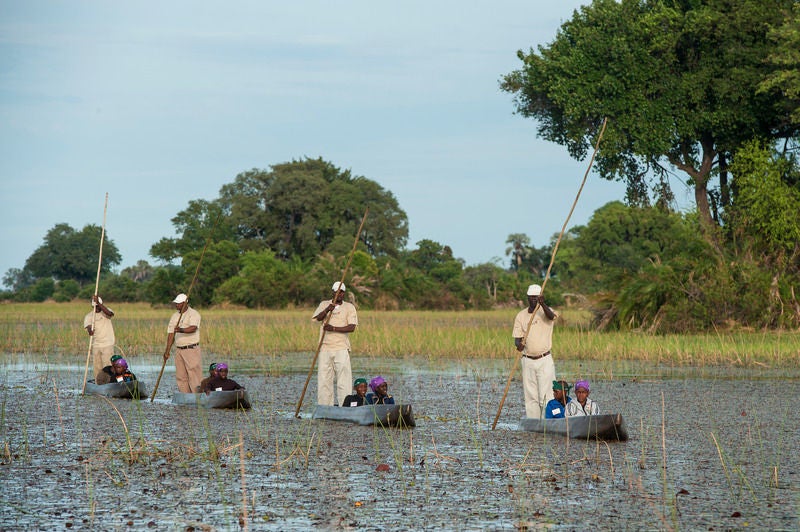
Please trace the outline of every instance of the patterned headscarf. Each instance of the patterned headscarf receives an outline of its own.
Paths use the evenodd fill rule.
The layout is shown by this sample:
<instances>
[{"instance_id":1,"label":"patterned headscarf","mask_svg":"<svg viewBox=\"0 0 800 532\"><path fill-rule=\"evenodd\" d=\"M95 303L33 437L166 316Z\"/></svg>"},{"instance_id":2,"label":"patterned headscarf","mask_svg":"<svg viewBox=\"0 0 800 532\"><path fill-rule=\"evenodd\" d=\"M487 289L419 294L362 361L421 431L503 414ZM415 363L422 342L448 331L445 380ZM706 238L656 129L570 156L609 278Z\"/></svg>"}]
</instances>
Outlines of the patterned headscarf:
<instances>
[{"instance_id":1,"label":"patterned headscarf","mask_svg":"<svg viewBox=\"0 0 800 532\"><path fill-rule=\"evenodd\" d=\"M224 369L228 369L228 365L225 363L217 363L215 369L218 371L220 371Z\"/></svg>"}]
</instances>

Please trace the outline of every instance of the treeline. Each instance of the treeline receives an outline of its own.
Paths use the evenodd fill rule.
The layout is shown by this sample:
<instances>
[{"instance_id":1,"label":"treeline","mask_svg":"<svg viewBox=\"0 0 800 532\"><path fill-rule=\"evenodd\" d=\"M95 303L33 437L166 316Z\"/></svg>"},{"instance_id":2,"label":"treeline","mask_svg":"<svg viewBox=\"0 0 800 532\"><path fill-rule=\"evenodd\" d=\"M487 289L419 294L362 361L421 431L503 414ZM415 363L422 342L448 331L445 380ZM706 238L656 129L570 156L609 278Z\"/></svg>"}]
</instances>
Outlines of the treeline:
<instances>
[{"instance_id":1,"label":"treeline","mask_svg":"<svg viewBox=\"0 0 800 532\"><path fill-rule=\"evenodd\" d=\"M155 267L144 261L115 273L121 258L108 230L100 292L111 302L142 301L164 305L179 291L187 290L203 256L192 298L195 305L236 305L254 308L310 307L329 294L330 283L340 278L366 205L371 209L346 278L348 296L363 309L484 309L521 305L526 285L543 281L556 239L538 249L524 233L508 235L507 265L488 263L468 267L445 245L426 239L405 250L407 219L391 194L364 177L355 178L320 159L290 162L265 171L254 170L241 174L213 201L196 200L172 220L180 236L155 243L150 253L162 263ZM688 331L733 326L764 327L796 327L800 322L800 305L795 294L800 278L799 253L800 172L795 161L777 156L765 148L754 144L737 156L737 201L720 230L721 248L705 239L696 213L681 214L659 207L637 207L614 201L597 210L587 225L573 227L563 236L546 289L547 300L556 307L575 303L595 311L598 327L670 331ZM50 231L22 270L10 270L3 280L11 289L2 296L15 301L88 299L93 291L100 227L89 225L78 231L60 223ZM315 193L336 203L337 216L330 216L313 201L288 201ZM293 183L292 193L280 202L272 190L284 191L288 181ZM371 204L363 198L363 185L372 192ZM372 206L382 204L390 216Z\"/></svg>"},{"instance_id":2,"label":"treeline","mask_svg":"<svg viewBox=\"0 0 800 532\"><path fill-rule=\"evenodd\" d=\"M362 307L381 309L460 309L515 305L535 274L523 270L519 273L493 263L467 267L447 245L423 239L412 249L406 249L408 219L392 194L373 181L344 171L321 159L307 159L275 165L268 170L245 171L223 187L214 201L194 200L172 219L178 237L160 239L149 250L157 265L142 261L117 273L113 270L122 260L112 237L113 227L106 232L100 291L110 301L143 301L159 304L170 301L177 291L187 291L202 256L200 271L190 296L197 306L230 304L256 308L279 308L315 305L334 281L339 279L353 247L355 235L367 207L370 212L360 236L347 277L348 295ZM97 251L101 228L90 224L79 231L61 223L48 232L43 243L28 259L23 269L12 269L4 276L5 298L17 301L67 301L77 297L88 298L94 289Z\"/></svg>"}]
</instances>

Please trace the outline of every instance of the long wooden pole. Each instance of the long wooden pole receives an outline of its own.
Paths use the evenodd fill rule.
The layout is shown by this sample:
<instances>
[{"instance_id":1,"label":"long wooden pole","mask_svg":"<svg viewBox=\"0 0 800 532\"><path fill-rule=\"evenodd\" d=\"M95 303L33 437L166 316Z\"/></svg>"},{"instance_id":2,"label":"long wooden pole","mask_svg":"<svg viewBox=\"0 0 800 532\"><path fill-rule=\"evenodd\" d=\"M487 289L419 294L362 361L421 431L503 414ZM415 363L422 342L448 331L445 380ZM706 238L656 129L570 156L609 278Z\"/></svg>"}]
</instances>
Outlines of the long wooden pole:
<instances>
[{"instance_id":1,"label":"long wooden pole","mask_svg":"<svg viewBox=\"0 0 800 532\"><path fill-rule=\"evenodd\" d=\"M607 118L604 118L601 129L595 144L594 150L575 199L561 229L561 231L552 252L550 262L542 286L542 291L540 297L543 297L545 287L550 275L556 254L567 225L574 211L576 205L584 187L589 173L596 156L599 146L607 124ZM491 427L493 431L497 424L520 358L516 355L510 372L498 410ZM522 339L522 347L524 347L527 337L527 333L530 329L533 320L539 305L538 300L525 329L525 335Z\"/></svg>"},{"instance_id":2,"label":"long wooden pole","mask_svg":"<svg viewBox=\"0 0 800 532\"><path fill-rule=\"evenodd\" d=\"M179 312L179 318L176 326L176 330L179 325L183 314L188 306L189 297L197 279L200 267L209 243L222 213L220 212L217 217L207 238L195 271L194 275L187 292L186 293L187 297L186 304L182 306ZM162 357L163 361L157 380L150 398L151 404L154 399L161 380L172 345L172 341L170 341Z\"/></svg>"},{"instance_id":3,"label":"long wooden pole","mask_svg":"<svg viewBox=\"0 0 800 532\"><path fill-rule=\"evenodd\" d=\"M102 261L102 255L106 222L108 198L108 192L105 196L103 219L99 249L99 253L93 302L93 311L91 325L92 333L89 337L89 343L85 368L82 391L82 396L85 392L88 375L88 369L90 360L92 353L96 312L95 304L94 302L98 294L99 284L99 279L101 271Z\"/></svg>"},{"instance_id":4,"label":"long wooden pole","mask_svg":"<svg viewBox=\"0 0 800 532\"><path fill-rule=\"evenodd\" d=\"M321 327L321 332L317 348L314 355L301 395L298 401L294 417L298 418L299 414L304 398L308 386L325 337L325 326L331 318L332 312L329 312L326 316ZM369 209L368 207L365 212L355 237L354 243L341 277L338 288L335 293L332 301L337 301L343 283L350 265L360 237L360 235L368 215Z\"/></svg>"}]
</instances>

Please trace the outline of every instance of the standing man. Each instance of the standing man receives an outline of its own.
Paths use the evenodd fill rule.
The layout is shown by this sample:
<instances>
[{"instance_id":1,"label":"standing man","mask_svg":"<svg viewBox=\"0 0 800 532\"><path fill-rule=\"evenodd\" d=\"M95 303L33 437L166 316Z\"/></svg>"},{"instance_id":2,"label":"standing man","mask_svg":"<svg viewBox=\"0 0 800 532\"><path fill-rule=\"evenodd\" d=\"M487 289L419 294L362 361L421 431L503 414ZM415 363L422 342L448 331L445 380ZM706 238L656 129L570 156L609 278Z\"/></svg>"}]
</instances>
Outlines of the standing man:
<instances>
[{"instance_id":1,"label":"standing man","mask_svg":"<svg viewBox=\"0 0 800 532\"><path fill-rule=\"evenodd\" d=\"M164 355L165 362L169 358L171 346L175 343L176 349L175 357L176 379L178 391L184 393L195 392L203 379L199 329L201 320L200 314L194 309L189 307L187 294L179 293L173 301L176 311L171 317L168 326L167 346Z\"/></svg>"},{"instance_id":2,"label":"standing man","mask_svg":"<svg viewBox=\"0 0 800 532\"><path fill-rule=\"evenodd\" d=\"M522 374L526 413L527 418L541 419L546 403L554 397L550 386L555 379L554 363L551 354L553 325L558 315L545 303L541 293L541 285L533 284L527 288L528 308L520 311L515 318L513 332L516 347L522 354Z\"/></svg>"},{"instance_id":3,"label":"standing man","mask_svg":"<svg viewBox=\"0 0 800 532\"><path fill-rule=\"evenodd\" d=\"M323 323L330 312L330 318L320 328L320 336L322 343L320 347L318 371L318 404L328 406L339 405L351 391L352 374L349 354L350 350L349 333L354 331L358 323L356 310L354 305L344 301L345 284L336 281L331 288L335 292L333 300L325 300L320 303L311 318ZM334 376L336 381L336 402L334 398Z\"/></svg>"},{"instance_id":4,"label":"standing man","mask_svg":"<svg viewBox=\"0 0 800 532\"><path fill-rule=\"evenodd\" d=\"M91 303L94 309L85 316L83 324L89 335L93 337L92 342L92 354L94 375L98 375L105 367L111 365L111 358L114 353L115 337L113 326L111 319L114 315L114 312L103 304L103 300L97 295L93 295Z\"/></svg>"}]
</instances>

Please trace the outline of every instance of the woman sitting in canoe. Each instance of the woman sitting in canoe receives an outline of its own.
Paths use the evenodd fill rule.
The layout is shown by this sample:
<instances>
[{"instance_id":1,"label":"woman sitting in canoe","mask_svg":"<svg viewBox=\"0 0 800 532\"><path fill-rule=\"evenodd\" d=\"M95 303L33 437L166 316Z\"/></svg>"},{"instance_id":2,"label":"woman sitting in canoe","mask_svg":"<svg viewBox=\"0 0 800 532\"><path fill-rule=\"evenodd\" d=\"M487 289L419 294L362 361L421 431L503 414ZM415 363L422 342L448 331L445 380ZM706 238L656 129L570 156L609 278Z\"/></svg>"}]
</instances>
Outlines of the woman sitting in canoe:
<instances>
[{"instance_id":1,"label":"woman sitting in canoe","mask_svg":"<svg viewBox=\"0 0 800 532\"><path fill-rule=\"evenodd\" d=\"M366 405L367 384L367 380L363 378L356 378L353 384L354 393L346 396L342 404L345 407L356 407Z\"/></svg>"},{"instance_id":2,"label":"woman sitting in canoe","mask_svg":"<svg viewBox=\"0 0 800 532\"><path fill-rule=\"evenodd\" d=\"M547 419L564 418L567 404L571 402L572 398L568 394L571 387L565 380L553 380L553 392L554 398L547 403L545 410L545 418Z\"/></svg>"},{"instance_id":3,"label":"woman sitting in canoe","mask_svg":"<svg viewBox=\"0 0 800 532\"><path fill-rule=\"evenodd\" d=\"M205 389L207 383L212 379L218 376L217 369L216 370L217 363L212 363L209 367L209 376L203 379L200 384L197 388L196 392L203 392Z\"/></svg>"},{"instance_id":4,"label":"woman sitting in canoe","mask_svg":"<svg viewBox=\"0 0 800 532\"><path fill-rule=\"evenodd\" d=\"M114 355L112 358L112 364L103 368L103 369L97 376L95 380L95 384L107 384L117 382L129 382L137 380L136 376L128 370L128 365L125 359L118 355Z\"/></svg>"},{"instance_id":5,"label":"woman sitting in canoe","mask_svg":"<svg viewBox=\"0 0 800 532\"><path fill-rule=\"evenodd\" d=\"M205 386L204 391L207 393L214 391L229 391L243 389L243 387L233 380L227 378L228 372L228 366L224 363L217 363L216 368L217 376L209 379Z\"/></svg>"},{"instance_id":6,"label":"woman sitting in canoe","mask_svg":"<svg viewBox=\"0 0 800 532\"><path fill-rule=\"evenodd\" d=\"M566 413L567 417L598 415L600 412L597 403L589 398L590 388L588 380L580 380L575 383L575 389L576 399L569 402L566 406Z\"/></svg>"},{"instance_id":7,"label":"woman sitting in canoe","mask_svg":"<svg viewBox=\"0 0 800 532\"><path fill-rule=\"evenodd\" d=\"M370 381L369 386L372 390L372 392L366 395L366 404L395 404L394 398L388 394L388 383L383 377L377 376Z\"/></svg>"}]
</instances>

